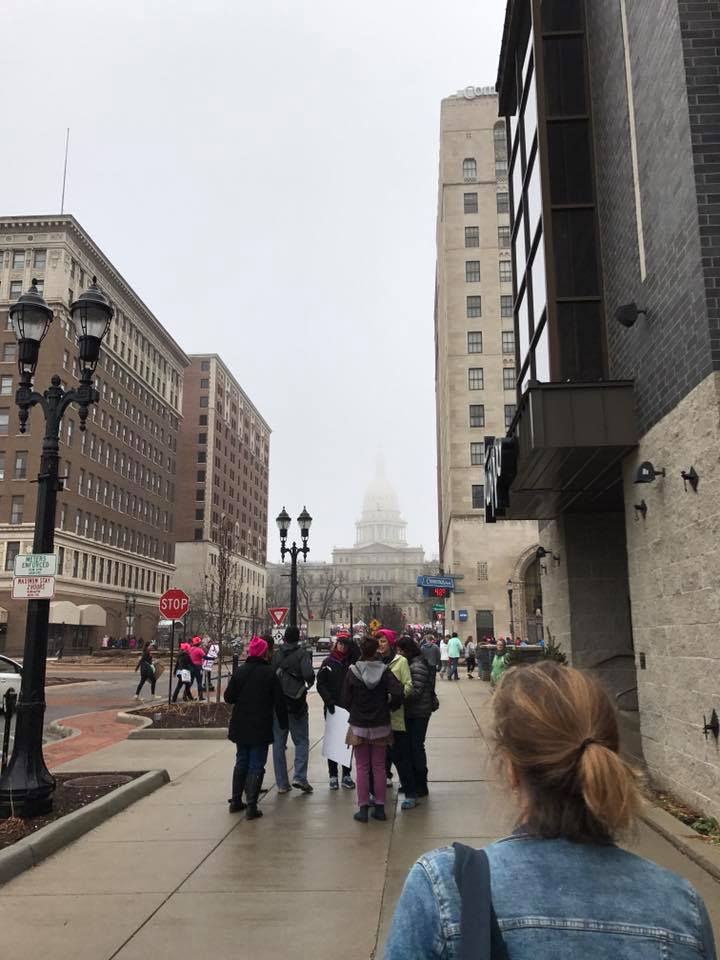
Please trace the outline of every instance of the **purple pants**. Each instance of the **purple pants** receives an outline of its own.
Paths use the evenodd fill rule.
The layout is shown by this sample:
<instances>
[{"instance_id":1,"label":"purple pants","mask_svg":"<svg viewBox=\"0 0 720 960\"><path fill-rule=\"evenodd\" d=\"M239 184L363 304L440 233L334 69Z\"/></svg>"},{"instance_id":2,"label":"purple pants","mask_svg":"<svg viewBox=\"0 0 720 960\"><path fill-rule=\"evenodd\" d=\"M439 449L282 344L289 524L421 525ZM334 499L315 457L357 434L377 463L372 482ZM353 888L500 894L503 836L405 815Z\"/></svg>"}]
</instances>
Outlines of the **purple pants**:
<instances>
[{"instance_id":1,"label":"purple pants","mask_svg":"<svg viewBox=\"0 0 720 960\"><path fill-rule=\"evenodd\" d=\"M386 790L385 768L386 748L385 744L371 744L367 743L354 747L358 802L359 807L369 805L370 771L372 765L376 804L384 805Z\"/></svg>"}]
</instances>

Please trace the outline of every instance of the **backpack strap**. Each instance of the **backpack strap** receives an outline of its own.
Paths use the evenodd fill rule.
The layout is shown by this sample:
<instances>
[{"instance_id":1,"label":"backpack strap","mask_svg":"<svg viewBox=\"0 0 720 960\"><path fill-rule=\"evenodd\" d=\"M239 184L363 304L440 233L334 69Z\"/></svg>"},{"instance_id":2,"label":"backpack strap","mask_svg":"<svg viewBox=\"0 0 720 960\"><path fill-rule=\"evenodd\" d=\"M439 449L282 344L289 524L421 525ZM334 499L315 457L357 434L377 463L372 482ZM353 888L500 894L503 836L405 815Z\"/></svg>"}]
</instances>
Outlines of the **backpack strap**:
<instances>
[{"instance_id":1,"label":"backpack strap","mask_svg":"<svg viewBox=\"0 0 720 960\"><path fill-rule=\"evenodd\" d=\"M454 875L461 899L461 942L459 960L475 960L480 957L484 960L510 960L492 903L489 861L484 850L478 850L456 842L453 846L455 851L455 862Z\"/></svg>"}]
</instances>

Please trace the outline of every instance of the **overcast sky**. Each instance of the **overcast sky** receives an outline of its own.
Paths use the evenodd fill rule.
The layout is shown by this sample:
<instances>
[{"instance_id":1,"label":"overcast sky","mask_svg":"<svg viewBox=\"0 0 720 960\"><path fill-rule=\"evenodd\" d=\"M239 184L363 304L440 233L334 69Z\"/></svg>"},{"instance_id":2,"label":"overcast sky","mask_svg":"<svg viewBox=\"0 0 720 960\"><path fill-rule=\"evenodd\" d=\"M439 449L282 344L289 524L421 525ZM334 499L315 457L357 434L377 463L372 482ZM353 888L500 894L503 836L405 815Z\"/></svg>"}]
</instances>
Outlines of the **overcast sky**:
<instances>
[{"instance_id":1,"label":"overcast sky","mask_svg":"<svg viewBox=\"0 0 720 960\"><path fill-rule=\"evenodd\" d=\"M47 214L59 212L65 127L72 128L65 211L74 215L187 352L217 350L271 426L270 518L284 505L295 517L305 503L313 516L312 559L329 559L332 547L354 543L354 523L380 450L409 524L408 540L437 556L433 334L434 249L440 99L467 85L494 84L505 0L366 0L362 4L345 0L101 0L3 0L1 214ZM269 559L278 559L275 523L270 524Z\"/></svg>"}]
</instances>

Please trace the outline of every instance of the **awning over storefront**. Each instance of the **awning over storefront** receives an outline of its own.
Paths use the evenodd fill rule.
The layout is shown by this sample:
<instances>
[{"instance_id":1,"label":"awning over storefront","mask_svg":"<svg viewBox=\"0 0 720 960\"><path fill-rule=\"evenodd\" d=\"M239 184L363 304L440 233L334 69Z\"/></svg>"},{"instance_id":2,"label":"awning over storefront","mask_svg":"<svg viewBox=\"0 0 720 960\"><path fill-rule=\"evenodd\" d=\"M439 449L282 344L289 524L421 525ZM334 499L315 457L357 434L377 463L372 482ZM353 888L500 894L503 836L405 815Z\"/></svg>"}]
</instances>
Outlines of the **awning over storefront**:
<instances>
[{"instance_id":1,"label":"awning over storefront","mask_svg":"<svg viewBox=\"0 0 720 960\"><path fill-rule=\"evenodd\" d=\"M106 626L106 612L103 608L96 604L88 604L77 607L80 612L80 624L92 626Z\"/></svg>"},{"instance_id":2,"label":"awning over storefront","mask_svg":"<svg viewBox=\"0 0 720 960\"><path fill-rule=\"evenodd\" d=\"M618 511L623 509L621 461L638 443L633 383L629 381L538 384L531 386L522 398L507 438L486 438L486 520L491 523L498 519L551 519L565 513Z\"/></svg>"},{"instance_id":3,"label":"awning over storefront","mask_svg":"<svg viewBox=\"0 0 720 960\"><path fill-rule=\"evenodd\" d=\"M81 608L69 601L53 601L50 603L49 622L55 624L62 624L79 625L81 622Z\"/></svg>"}]
</instances>

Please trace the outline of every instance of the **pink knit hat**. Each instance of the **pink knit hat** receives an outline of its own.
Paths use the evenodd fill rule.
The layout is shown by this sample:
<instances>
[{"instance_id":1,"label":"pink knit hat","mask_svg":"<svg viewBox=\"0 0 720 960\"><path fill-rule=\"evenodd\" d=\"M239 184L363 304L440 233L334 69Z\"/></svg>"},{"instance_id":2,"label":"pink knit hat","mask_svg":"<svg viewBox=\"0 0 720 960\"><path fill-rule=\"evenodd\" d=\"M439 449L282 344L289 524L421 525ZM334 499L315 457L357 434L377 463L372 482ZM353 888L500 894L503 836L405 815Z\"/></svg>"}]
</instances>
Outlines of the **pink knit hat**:
<instances>
[{"instance_id":1,"label":"pink knit hat","mask_svg":"<svg viewBox=\"0 0 720 960\"><path fill-rule=\"evenodd\" d=\"M391 647L395 646L397 642L397 636L396 631L386 628L381 628L375 632L379 635L383 635L387 640Z\"/></svg>"},{"instance_id":2,"label":"pink knit hat","mask_svg":"<svg viewBox=\"0 0 720 960\"><path fill-rule=\"evenodd\" d=\"M253 636L248 647L248 657L263 657L266 655L268 648L267 642L262 638L258 636Z\"/></svg>"}]
</instances>

